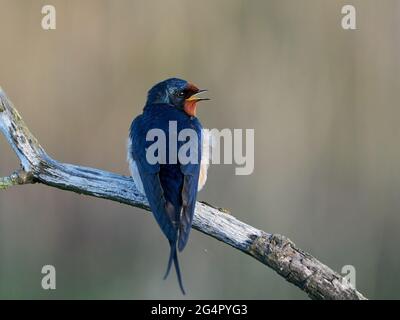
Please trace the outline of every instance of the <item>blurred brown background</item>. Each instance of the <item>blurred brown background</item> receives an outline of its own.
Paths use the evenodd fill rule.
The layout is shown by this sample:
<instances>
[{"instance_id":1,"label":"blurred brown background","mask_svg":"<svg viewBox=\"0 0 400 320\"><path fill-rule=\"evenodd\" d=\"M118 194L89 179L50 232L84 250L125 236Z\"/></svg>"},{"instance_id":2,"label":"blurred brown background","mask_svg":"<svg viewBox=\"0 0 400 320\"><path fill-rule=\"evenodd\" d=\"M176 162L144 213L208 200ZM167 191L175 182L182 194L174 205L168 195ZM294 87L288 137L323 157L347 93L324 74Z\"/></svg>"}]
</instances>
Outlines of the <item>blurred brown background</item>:
<instances>
[{"instance_id":1,"label":"blurred brown background","mask_svg":"<svg viewBox=\"0 0 400 320\"><path fill-rule=\"evenodd\" d=\"M207 187L199 195L200 199L231 210L238 218L266 231L284 234L337 271L349 263L357 269L357 288L370 298L400 298L400 280L396 275L400 265L398 252L400 217L400 159L399 56L400 2L395 0L374 0L350 1L357 9L357 31L346 31L341 28L341 7L349 1L298 0L270 1L218 0L190 1L178 0L156 1L102 0L78 1L0 0L0 83L48 153L59 160L128 174L125 158L125 144L130 120L141 111L148 87L169 76L179 76L209 89L212 101L199 107L199 115L206 128L256 128L255 173L250 176L235 176L233 165L212 165ZM141 210L111 202L78 195L39 185L31 185L0 192L0 298L181 298L174 273L166 282L162 280L168 257L167 244L152 217ZM302 299L307 297L266 267L247 256L200 233L193 232L188 247L180 257L188 298ZM0 136L0 175L7 175L19 165L5 140ZM44 32L41 27L41 7L46 4L54 4L57 11L57 30ZM41 267L52 263L57 269L57 291L41 290Z\"/></svg>"}]
</instances>

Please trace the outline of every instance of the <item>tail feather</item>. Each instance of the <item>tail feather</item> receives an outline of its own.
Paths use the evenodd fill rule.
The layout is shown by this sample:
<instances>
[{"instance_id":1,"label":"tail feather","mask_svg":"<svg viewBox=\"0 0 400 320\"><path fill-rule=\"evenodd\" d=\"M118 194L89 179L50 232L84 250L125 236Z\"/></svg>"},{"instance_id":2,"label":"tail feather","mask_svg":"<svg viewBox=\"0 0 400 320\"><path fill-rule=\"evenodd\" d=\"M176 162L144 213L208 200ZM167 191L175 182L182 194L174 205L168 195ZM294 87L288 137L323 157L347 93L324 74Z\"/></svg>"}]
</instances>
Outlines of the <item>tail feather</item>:
<instances>
[{"instance_id":1,"label":"tail feather","mask_svg":"<svg viewBox=\"0 0 400 320\"><path fill-rule=\"evenodd\" d=\"M174 264L176 272L179 285L181 290L184 295L186 294L185 291L183 284L181 273L179 265L178 257L177 253L176 242L174 243L170 242L170 254L166 272L164 276L164 281L168 276L172 265L172 261Z\"/></svg>"},{"instance_id":2,"label":"tail feather","mask_svg":"<svg viewBox=\"0 0 400 320\"><path fill-rule=\"evenodd\" d=\"M182 279L179 265L178 256L176 251L175 249L174 259L174 263L176 271L179 284L181 290L183 295L187 294L185 292L184 286L183 288L183 283Z\"/></svg>"},{"instance_id":3,"label":"tail feather","mask_svg":"<svg viewBox=\"0 0 400 320\"><path fill-rule=\"evenodd\" d=\"M163 279L165 280L168 276L172 265L172 263L174 259L174 255L176 254L176 243L174 246L174 243L170 241L170 254L169 258L166 272Z\"/></svg>"}]
</instances>

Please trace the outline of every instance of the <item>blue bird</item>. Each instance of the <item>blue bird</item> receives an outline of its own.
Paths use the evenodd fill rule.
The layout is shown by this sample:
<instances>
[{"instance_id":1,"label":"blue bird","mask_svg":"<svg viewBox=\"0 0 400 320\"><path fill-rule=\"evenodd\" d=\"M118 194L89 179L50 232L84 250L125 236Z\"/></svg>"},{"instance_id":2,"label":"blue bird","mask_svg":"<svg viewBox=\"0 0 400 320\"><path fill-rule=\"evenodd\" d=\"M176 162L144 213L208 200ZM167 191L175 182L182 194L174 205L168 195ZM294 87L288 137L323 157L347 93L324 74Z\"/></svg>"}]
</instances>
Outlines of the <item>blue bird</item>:
<instances>
[{"instance_id":1,"label":"blue bird","mask_svg":"<svg viewBox=\"0 0 400 320\"><path fill-rule=\"evenodd\" d=\"M203 140L203 128L196 114L197 102L210 99L199 97L200 93L207 91L199 89L194 85L182 79L172 78L158 83L149 90L146 104L141 115L135 118L131 124L128 142L128 160L132 177L140 192L146 195L152 212L159 226L169 242L170 252L166 273L164 279L168 276L173 262L175 267L180 289L185 295L178 259L177 249L181 252L187 244L194 214L197 192L204 186L207 176L207 163L202 155L207 147L207 141ZM161 130L165 133L165 163L161 161L155 163L149 160L148 150L155 140L145 138L152 129ZM182 130L192 129L198 141L192 155L192 162L182 161L178 156L180 148L189 141L176 139ZM176 123L176 133L171 132L170 122ZM157 156L161 156L162 151L158 150ZM176 143L176 148L172 148L172 143ZM169 141L173 139L177 141Z\"/></svg>"}]
</instances>

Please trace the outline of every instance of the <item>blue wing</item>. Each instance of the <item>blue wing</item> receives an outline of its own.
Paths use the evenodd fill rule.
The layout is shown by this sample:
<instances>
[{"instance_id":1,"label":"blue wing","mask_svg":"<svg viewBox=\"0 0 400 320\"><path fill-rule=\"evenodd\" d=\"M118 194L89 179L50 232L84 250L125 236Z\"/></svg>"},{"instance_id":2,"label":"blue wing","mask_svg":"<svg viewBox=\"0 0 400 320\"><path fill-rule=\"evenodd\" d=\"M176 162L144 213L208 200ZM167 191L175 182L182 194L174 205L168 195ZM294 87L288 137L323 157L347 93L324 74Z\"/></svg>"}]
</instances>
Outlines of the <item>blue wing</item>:
<instances>
[{"instance_id":1,"label":"blue wing","mask_svg":"<svg viewBox=\"0 0 400 320\"><path fill-rule=\"evenodd\" d=\"M136 162L143 185L151 210L158 224L168 240L173 241L177 238L177 231L171 219L169 214L166 213L167 204L162 186L160 182L160 164L149 164L146 159L146 140L145 138L147 133L143 124L142 116L138 116L132 123L130 133L132 158Z\"/></svg>"},{"instance_id":2,"label":"blue wing","mask_svg":"<svg viewBox=\"0 0 400 320\"><path fill-rule=\"evenodd\" d=\"M194 214L197 195L198 188L199 170L199 165L193 165L189 164L187 165L182 165L181 170L184 176L183 181L182 194L181 192L182 202L182 206L180 218L179 231L178 247L179 251L182 251L186 245L188 240L192 224Z\"/></svg>"},{"instance_id":3,"label":"blue wing","mask_svg":"<svg viewBox=\"0 0 400 320\"><path fill-rule=\"evenodd\" d=\"M194 214L199 182L200 166L202 155L202 126L196 117L191 124L191 128L196 130L198 140L196 159L196 163L181 164L180 169L183 175L183 183L181 195L182 203L181 216L180 214L179 232L178 247L179 251L182 251L186 245L188 240L192 224Z\"/></svg>"}]
</instances>

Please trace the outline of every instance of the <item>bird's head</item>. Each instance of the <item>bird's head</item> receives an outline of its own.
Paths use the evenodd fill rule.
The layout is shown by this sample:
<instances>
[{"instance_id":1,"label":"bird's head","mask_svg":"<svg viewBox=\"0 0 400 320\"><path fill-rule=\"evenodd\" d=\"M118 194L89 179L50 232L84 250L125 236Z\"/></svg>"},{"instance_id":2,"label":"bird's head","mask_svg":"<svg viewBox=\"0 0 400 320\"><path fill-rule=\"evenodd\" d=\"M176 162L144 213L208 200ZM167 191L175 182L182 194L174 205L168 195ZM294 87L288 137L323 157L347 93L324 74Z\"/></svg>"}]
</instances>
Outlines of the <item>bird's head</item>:
<instances>
[{"instance_id":1,"label":"bird's head","mask_svg":"<svg viewBox=\"0 0 400 320\"><path fill-rule=\"evenodd\" d=\"M184 80L176 78L170 78L159 83L152 87L148 92L147 105L163 103L164 104L169 104L173 107L183 110L190 116L196 116L196 107L198 102L204 100L209 100L208 98L204 98L200 97L200 94L208 90L201 90L194 85Z\"/></svg>"}]
</instances>

